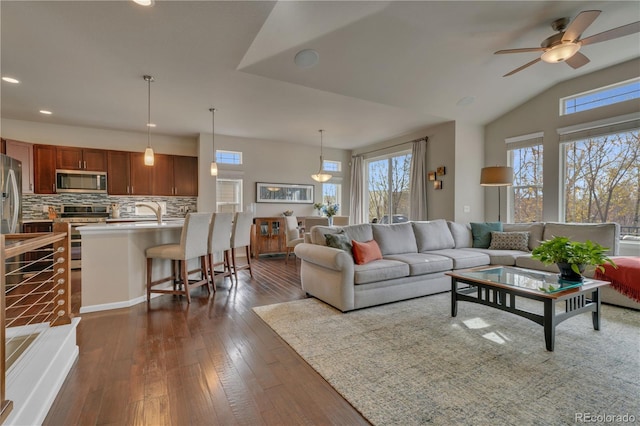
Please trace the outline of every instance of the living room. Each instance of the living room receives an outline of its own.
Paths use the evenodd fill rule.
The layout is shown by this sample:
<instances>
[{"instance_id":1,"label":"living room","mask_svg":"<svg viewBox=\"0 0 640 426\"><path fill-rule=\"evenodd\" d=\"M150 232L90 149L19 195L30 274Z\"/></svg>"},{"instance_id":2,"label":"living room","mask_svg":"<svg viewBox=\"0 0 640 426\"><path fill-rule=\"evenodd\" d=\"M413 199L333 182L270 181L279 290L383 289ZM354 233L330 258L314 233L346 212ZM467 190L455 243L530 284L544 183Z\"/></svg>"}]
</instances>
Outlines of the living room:
<instances>
[{"instance_id":1,"label":"living room","mask_svg":"<svg viewBox=\"0 0 640 426\"><path fill-rule=\"evenodd\" d=\"M593 61L578 70L563 64L538 63L510 77L500 76L538 55L493 55L495 50L533 46L553 32L547 21L602 6L603 12L587 35L630 23L637 8L624 3L558 2L543 13L544 5L527 5L514 22L501 15L500 7L474 6L459 16L463 23L488 14L505 25L502 34L489 36L476 26L462 43L486 37L482 51L471 54L468 72L463 58L436 61L415 53L418 42L408 44L409 57L420 56L420 60L403 65L403 77L392 73L406 58L357 65L373 68L368 79L353 71L342 81L336 67L351 53L355 62L376 56L376 50L347 49L334 59L327 49L320 51L320 65L331 61L333 73L322 67L326 80L309 69L294 68L293 55L307 45L330 43L348 35L350 23L374 27L399 12L378 2L344 10L344 22L332 14L331 31L308 27L300 42L266 44L280 24L296 25L314 22L315 10L301 11L297 19L286 19L286 2L220 6L213 30L175 36L193 42L199 73L210 66L216 76L231 72L245 88L225 89L225 79L211 83L190 74L188 66L163 69L162 43L171 44L171 35L153 29L125 55L115 47L127 43L124 30L144 22L146 12L127 7L137 17L129 21L105 6L102 20L84 3L74 13L39 4L29 7L2 4L3 78L15 63L31 70L16 87L3 82L1 137L19 142L143 152L149 141L157 153L199 157L199 194L193 200L197 211L215 211L220 202L216 179L242 182L236 210L252 210L255 216L280 216L286 209L301 217L316 215L312 204L256 203L256 182L314 185L314 202L324 202L324 187L309 176L317 170L323 128L323 159L341 164L330 182L340 186L340 215L352 215L351 194L352 157L370 159L411 149L411 141L427 137L427 170L447 169L440 175L441 189L426 186L427 220L442 219L459 222L514 221L512 190L481 187L480 173L484 166L509 164L509 148L528 138L538 138L544 147L541 222L565 222L559 130L639 121L640 107L637 98L573 114L559 115L560 99L637 79L640 66L637 34L621 37L619 50L604 42L580 50ZM357 403L340 393L252 311L254 307L307 299L300 285L300 263L278 257L257 259L253 279L244 271L238 283L220 282L213 297L194 291L193 305L165 296L132 308L82 315L79 337L80 356L45 424L156 423L349 424L386 423L361 414L367 397ZM44 32L50 20L68 33L57 36L100 64L91 78L72 82L45 77L46 52L68 65L58 70L69 72L78 61L72 50L34 42L17 26L27 18ZM48 117L32 111L36 103L23 107L19 90L39 79L62 89L46 96L54 115ZM609 341L610 334L638 325L638 313L627 309L618 324L607 323L609 311L604 312L606 341L622 352L619 343ZM473 412L462 412L456 418L454 406L436 405L442 414L414 422L473 423ZM216 150L241 154L242 165L221 164L218 178L209 175L213 141ZM556 357L547 354L538 334L534 363L564 362L569 348ZM73 116L70 107L82 92L96 92L93 100L82 98L81 109L96 111L92 117ZM153 73L156 78L150 88L151 120L159 124L147 134L147 88L142 73ZM555 405L541 416L545 423L568 423L567 413ZM640 256L640 241L621 241L620 255ZM419 39L457 39L452 34L439 36L431 19ZM91 31L91 27L122 26L123 37ZM199 25L213 18L204 3L186 15L192 20L203 7ZM32 204L55 204L58 196L26 195ZM326 322L300 323L305 335L318 331L313 327L332 326L333 317ZM437 1L434 13L454 20L456 11ZM533 417L502 416L510 407L499 406L500 419L536 422ZM431 86L441 84L437 74L449 74L453 81L442 91ZM153 8L161 14L164 6L178 12L178 3L157 1ZM469 403L483 395L465 391L459 386L460 398ZM17 54L21 47L39 59L31 63ZM414 35L423 16L418 14L407 25ZM113 97L100 84L113 88L119 78L122 86ZM196 61L185 54L171 59L171 63ZM136 203L136 197L116 197L128 207ZM619 362L634 362L631 353L620 352ZM183 74L197 83L189 86L177 82ZM281 70L272 63L286 60L292 69ZM593 331L587 327L578 334L568 334L566 341ZM540 330L525 326L516 329L523 334ZM214 57L207 58L208 42L212 39ZM480 80L470 76L481 63ZM436 310L442 320L450 320L448 313ZM382 49L384 30L375 39ZM490 419L492 413L482 412L477 419ZM519 34L520 29L535 26L535 31ZM216 106L215 125L208 108ZM485 378L493 372L480 369L478 374ZM246 34L231 27L247 25ZM144 52L144 45L153 46L153 54ZM440 57L435 46L428 56ZM448 308L449 299L436 299ZM637 361L630 369L637 377ZM8 37L25 41L8 43Z\"/></svg>"}]
</instances>

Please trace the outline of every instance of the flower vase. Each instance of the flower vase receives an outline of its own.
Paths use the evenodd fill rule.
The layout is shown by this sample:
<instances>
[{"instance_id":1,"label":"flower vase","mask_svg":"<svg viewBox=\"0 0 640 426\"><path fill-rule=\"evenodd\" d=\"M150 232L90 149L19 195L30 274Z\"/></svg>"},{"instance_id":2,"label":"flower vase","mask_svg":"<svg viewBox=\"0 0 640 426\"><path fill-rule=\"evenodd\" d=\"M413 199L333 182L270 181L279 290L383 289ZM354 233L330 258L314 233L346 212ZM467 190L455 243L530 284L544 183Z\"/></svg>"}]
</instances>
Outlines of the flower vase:
<instances>
[{"instance_id":1,"label":"flower vase","mask_svg":"<svg viewBox=\"0 0 640 426\"><path fill-rule=\"evenodd\" d=\"M328 218L328 226L333 226L333 218L334 217L330 216Z\"/></svg>"}]
</instances>

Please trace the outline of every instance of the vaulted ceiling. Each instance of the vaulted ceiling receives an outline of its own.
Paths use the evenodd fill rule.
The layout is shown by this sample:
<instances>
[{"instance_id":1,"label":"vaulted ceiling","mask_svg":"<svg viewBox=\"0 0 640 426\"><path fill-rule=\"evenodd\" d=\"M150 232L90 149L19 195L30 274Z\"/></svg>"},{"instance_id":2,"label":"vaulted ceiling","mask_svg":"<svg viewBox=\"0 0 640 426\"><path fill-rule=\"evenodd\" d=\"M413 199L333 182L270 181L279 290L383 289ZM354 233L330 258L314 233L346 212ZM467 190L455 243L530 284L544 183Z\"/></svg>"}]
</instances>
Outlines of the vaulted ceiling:
<instances>
[{"instance_id":1,"label":"vaulted ceiling","mask_svg":"<svg viewBox=\"0 0 640 426\"><path fill-rule=\"evenodd\" d=\"M583 10L597 9L603 12L582 36L586 37L640 19L640 2L532 1L469 2L327 1L156 1L154 7L144 8L130 1L5 1L1 1L1 75L19 78L20 84L2 83L2 118L69 125L146 132L147 110L147 85L142 75L153 74L155 81L151 86L151 114L158 133L185 136L211 132L210 106L216 106L216 133L238 136L317 145L317 129L324 128L326 147L355 148L405 134L450 119L483 125L557 83L640 56L640 34L582 47L591 62L580 68L540 62L510 77L502 75L538 57L538 52L494 56L496 50L539 46L541 41L554 33L549 24L559 17L574 17ZM293 58L302 49L315 49L320 59L314 67L299 68ZM40 108L53 111L49 117L39 113Z\"/></svg>"}]
</instances>

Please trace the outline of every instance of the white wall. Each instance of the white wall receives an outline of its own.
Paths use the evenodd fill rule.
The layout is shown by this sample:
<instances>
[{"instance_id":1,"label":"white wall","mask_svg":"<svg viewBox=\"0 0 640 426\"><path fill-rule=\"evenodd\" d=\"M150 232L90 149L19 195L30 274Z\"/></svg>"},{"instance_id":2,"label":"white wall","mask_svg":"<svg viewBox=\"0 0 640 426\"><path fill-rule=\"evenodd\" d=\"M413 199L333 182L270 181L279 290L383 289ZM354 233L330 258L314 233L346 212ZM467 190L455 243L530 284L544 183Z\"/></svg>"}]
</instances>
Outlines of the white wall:
<instances>
[{"instance_id":1,"label":"white wall","mask_svg":"<svg viewBox=\"0 0 640 426\"><path fill-rule=\"evenodd\" d=\"M314 194L315 202L320 202L322 197L322 185L311 179L310 174L318 172L320 147L294 144L276 141L235 137L216 134L215 141L216 149L221 150L239 151L243 153L243 166L219 165L219 177L241 177L243 181L243 203L245 211L253 204L255 217L280 216L284 210L293 210L295 216L308 216L314 214L312 204L256 203L256 182L265 182L315 185ZM209 167L212 157L211 134L200 134L198 139L200 156L199 175L200 180L198 210L214 211L215 207L215 187L214 178L210 176ZM340 215L348 215L349 211L351 151L324 147L323 151L325 160L342 161L342 172L334 175L332 182L342 183L342 197Z\"/></svg>"},{"instance_id":2,"label":"white wall","mask_svg":"<svg viewBox=\"0 0 640 426\"><path fill-rule=\"evenodd\" d=\"M131 132L72 126L15 120L2 118L1 123L1 134L2 138L37 144L55 145L143 152L147 144L147 132ZM197 138L158 135L151 132L151 145L156 153L197 156Z\"/></svg>"},{"instance_id":3,"label":"white wall","mask_svg":"<svg viewBox=\"0 0 640 426\"><path fill-rule=\"evenodd\" d=\"M481 169L484 163L484 130L482 126L466 124L456 121L455 134L455 158L453 172L453 177L455 181L455 207L454 220L458 222L473 222L484 221L484 198L486 190L479 185Z\"/></svg>"},{"instance_id":4,"label":"white wall","mask_svg":"<svg viewBox=\"0 0 640 426\"><path fill-rule=\"evenodd\" d=\"M543 166L544 196L543 221L561 221L560 213L559 172L560 166L558 128L629 114L640 110L640 104L637 99L587 111L563 116L559 116L559 99L565 97L638 77L640 68L640 58L612 67L566 81L551 88L494 121L485 127L485 165L506 164L507 154L505 139L544 131L543 145L544 153ZM485 191L485 218L497 218L497 193Z\"/></svg>"}]
</instances>

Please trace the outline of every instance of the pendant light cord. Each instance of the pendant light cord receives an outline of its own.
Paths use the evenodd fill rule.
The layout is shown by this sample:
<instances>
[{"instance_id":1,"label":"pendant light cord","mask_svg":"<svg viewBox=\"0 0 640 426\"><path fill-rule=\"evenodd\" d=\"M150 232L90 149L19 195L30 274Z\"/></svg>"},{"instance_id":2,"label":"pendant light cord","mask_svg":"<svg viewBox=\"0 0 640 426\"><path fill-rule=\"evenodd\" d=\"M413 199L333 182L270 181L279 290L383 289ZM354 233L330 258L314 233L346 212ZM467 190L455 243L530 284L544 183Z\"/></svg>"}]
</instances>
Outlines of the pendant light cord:
<instances>
[{"instance_id":1,"label":"pendant light cord","mask_svg":"<svg viewBox=\"0 0 640 426\"><path fill-rule=\"evenodd\" d=\"M216 161L215 144L215 114L216 108L210 108L209 111L212 112L212 145L213 155L213 159L214 163Z\"/></svg>"}]
</instances>

